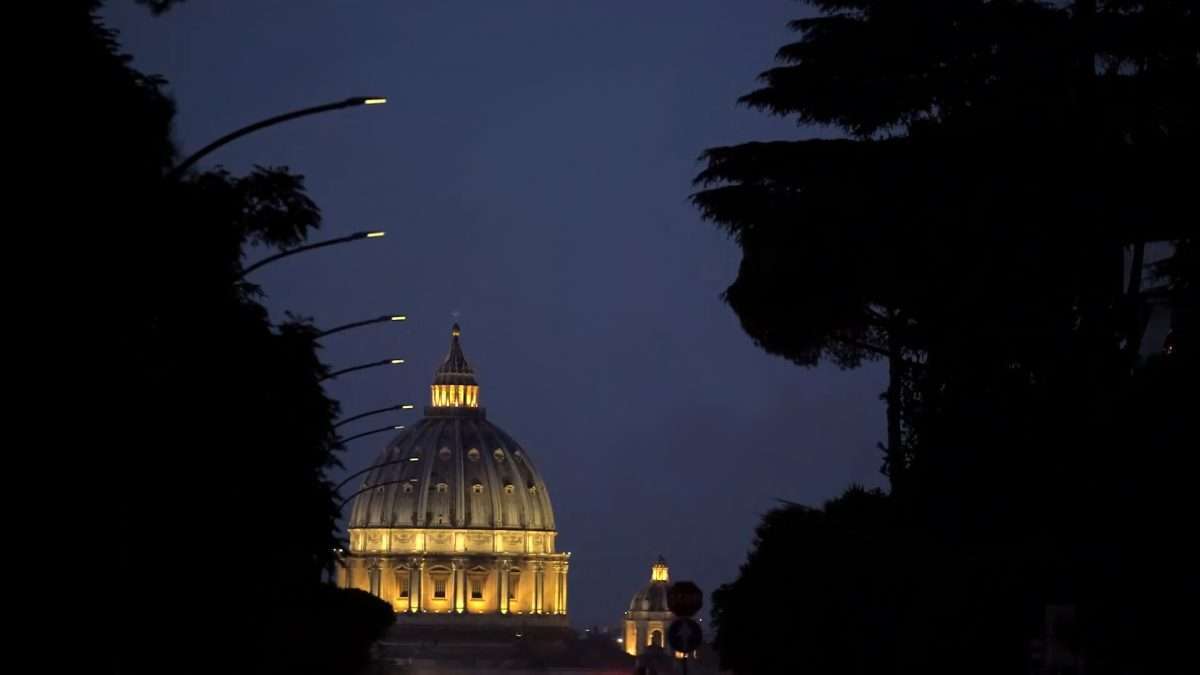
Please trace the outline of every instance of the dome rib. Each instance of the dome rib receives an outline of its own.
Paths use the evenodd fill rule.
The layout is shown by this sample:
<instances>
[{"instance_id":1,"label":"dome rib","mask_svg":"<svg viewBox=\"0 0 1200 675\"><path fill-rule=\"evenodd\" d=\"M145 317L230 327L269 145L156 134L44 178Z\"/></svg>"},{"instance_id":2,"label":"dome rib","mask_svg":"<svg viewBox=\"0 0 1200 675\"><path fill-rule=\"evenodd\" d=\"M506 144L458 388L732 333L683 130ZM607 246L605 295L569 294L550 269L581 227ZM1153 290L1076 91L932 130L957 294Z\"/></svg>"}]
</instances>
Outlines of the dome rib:
<instances>
[{"instance_id":1,"label":"dome rib","mask_svg":"<svg viewBox=\"0 0 1200 675\"><path fill-rule=\"evenodd\" d=\"M463 430L462 425L455 425L453 431L458 452L452 451L451 459L455 475L454 508L451 523L457 527L468 527L469 525L466 509L467 489L465 478L464 463L465 446L463 442Z\"/></svg>"}]
</instances>

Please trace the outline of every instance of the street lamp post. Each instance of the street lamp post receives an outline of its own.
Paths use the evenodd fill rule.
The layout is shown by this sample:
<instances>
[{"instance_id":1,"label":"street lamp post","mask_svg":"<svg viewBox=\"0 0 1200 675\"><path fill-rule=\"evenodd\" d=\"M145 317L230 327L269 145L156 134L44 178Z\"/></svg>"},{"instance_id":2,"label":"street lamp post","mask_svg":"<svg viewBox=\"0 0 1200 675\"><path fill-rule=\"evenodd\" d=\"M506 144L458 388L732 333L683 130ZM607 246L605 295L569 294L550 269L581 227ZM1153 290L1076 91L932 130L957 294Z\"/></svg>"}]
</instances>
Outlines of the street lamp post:
<instances>
[{"instance_id":1,"label":"street lamp post","mask_svg":"<svg viewBox=\"0 0 1200 675\"><path fill-rule=\"evenodd\" d=\"M313 243L285 250L261 260L244 269L237 279L243 280L248 274L270 263L286 257L307 251L339 244L365 239L381 238L386 234L382 231L361 231L346 236Z\"/></svg>"},{"instance_id":2,"label":"street lamp post","mask_svg":"<svg viewBox=\"0 0 1200 675\"><path fill-rule=\"evenodd\" d=\"M185 159L168 172L167 177L170 180L176 179L201 159L221 147L241 137L267 127L302 117L345 108L386 103L386 97L353 97L340 101L311 107L293 111L265 119L241 128L222 137L205 146Z\"/></svg>"},{"instance_id":3,"label":"street lamp post","mask_svg":"<svg viewBox=\"0 0 1200 675\"><path fill-rule=\"evenodd\" d=\"M406 321L407 317L404 315L385 315L380 317L349 323L318 333L317 337L322 338L344 331L373 324L387 322L399 322Z\"/></svg>"},{"instance_id":4,"label":"street lamp post","mask_svg":"<svg viewBox=\"0 0 1200 675\"><path fill-rule=\"evenodd\" d=\"M351 422L370 416L387 412L399 410L410 410L414 408L414 404L408 403L404 403L369 411L349 417L339 421L333 425L335 429Z\"/></svg>"},{"instance_id":5,"label":"street lamp post","mask_svg":"<svg viewBox=\"0 0 1200 675\"><path fill-rule=\"evenodd\" d=\"M387 431L402 430L406 427L402 425L391 425L389 426L383 427L364 432L343 438L338 439L339 443L344 444L350 441L367 436L387 432Z\"/></svg>"},{"instance_id":6,"label":"street lamp post","mask_svg":"<svg viewBox=\"0 0 1200 675\"><path fill-rule=\"evenodd\" d=\"M388 485L399 484L410 482L411 479L398 479L394 480L384 481L367 486L357 491L346 497L338 504L337 511L340 513L343 508L357 496L365 492L379 487L383 487Z\"/></svg>"},{"instance_id":7,"label":"street lamp post","mask_svg":"<svg viewBox=\"0 0 1200 675\"><path fill-rule=\"evenodd\" d=\"M362 364L332 372L326 376L322 377L320 381L324 381L330 379L349 373L370 368L388 365L400 365L405 363L404 359L386 359L378 361Z\"/></svg>"},{"instance_id":8,"label":"street lamp post","mask_svg":"<svg viewBox=\"0 0 1200 675\"><path fill-rule=\"evenodd\" d=\"M372 465L346 476L345 479L334 488L334 492L337 493L355 478L371 471L375 469L396 464L415 461L411 456L399 459L391 460ZM377 431L382 432L382 429Z\"/></svg>"}]
</instances>

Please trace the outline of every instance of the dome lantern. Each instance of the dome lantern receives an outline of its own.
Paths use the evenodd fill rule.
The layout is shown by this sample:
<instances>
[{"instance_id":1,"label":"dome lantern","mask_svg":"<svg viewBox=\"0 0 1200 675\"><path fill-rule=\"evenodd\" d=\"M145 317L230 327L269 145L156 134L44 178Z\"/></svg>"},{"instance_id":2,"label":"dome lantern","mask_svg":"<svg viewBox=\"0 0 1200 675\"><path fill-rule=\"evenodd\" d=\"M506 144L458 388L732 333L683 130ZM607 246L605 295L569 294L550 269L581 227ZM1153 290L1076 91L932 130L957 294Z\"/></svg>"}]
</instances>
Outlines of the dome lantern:
<instances>
[{"instance_id":1,"label":"dome lantern","mask_svg":"<svg viewBox=\"0 0 1200 675\"><path fill-rule=\"evenodd\" d=\"M475 379L473 370L467 361L461 347L460 341L461 329L457 323L452 326L450 349L441 366L437 369L431 388L431 406L437 408L479 408L478 398L479 386Z\"/></svg>"},{"instance_id":2,"label":"dome lantern","mask_svg":"<svg viewBox=\"0 0 1200 675\"><path fill-rule=\"evenodd\" d=\"M660 554L657 560L652 566L651 582L669 582L669 576L667 563L661 554Z\"/></svg>"}]
</instances>

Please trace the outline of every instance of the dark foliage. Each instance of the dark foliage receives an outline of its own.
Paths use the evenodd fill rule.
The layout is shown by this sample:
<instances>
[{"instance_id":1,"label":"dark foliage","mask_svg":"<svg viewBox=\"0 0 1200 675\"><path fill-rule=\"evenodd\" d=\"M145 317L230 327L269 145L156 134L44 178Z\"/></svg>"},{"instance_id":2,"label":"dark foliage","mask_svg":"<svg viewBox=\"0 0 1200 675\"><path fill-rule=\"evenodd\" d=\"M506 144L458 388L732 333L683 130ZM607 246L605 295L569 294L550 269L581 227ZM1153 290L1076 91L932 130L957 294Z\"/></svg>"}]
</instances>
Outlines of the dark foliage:
<instances>
[{"instance_id":1,"label":"dark foliage","mask_svg":"<svg viewBox=\"0 0 1200 675\"><path fill-rule=\"evenodd\" d=\"M303 178L283 168L258 167L243 177L220 169L168 179L178 155L170 136L174 108L161 79L139 73L95 14L97 3L76 1L61 30L65 84L78 98L74 125L62 131L78 157L55 213L61 235L72 242L68 267L74 282L71 321L90 330L63 329L74 344L58 353L101 356L82 360L70 379L74 397L85 405L79 424L105 440L66 439L56 454L71 477L71 487L44 501L65 511L46 520L81 524L72 535L87 557L87 605L101 612L87 631L89 664L112 673L205 672L353 673L392 616L386 603L329 588L322 580L335 564L337 501L324 471L337 464L338 441L332 426L339 409L319 384L327 370L318 357L317 331L302 320L273 326L254 286L239 281L246 246L291 247L303 242L320 223L320 211L305 192ZM173 3L149 2L159 12Z\"/></svg>"},{"instance_id":2,"label":"dark foliage","mask_svg":"<svg viewBox=\"0 0 1200 675\"><path fill-rule=\"evenodd\" d=\"M848 138L747 144L708 150L694 200L704 215L731 233L743 250L742 267L724 296L758 345L804 366L828 359L847 368L880 357L890 363L884 468L893 488L864 526L834 517L855 492L817 512L791 509L768 516L744 575L716 598L723 658L740 672L775 672L783 661L757 661L770 643L740 623L769 608L738 584L792 585L817 601L791 617L811 638L802 660L815 672L1020 672L1048 605L1075 607L1082 631L1074 647L1092 673L1150 672L1165 655L1148 636L1173 634L1157 594L1195 582L1173 562L1187 556L1166 532L1185 523L1182 476L1192 475L1190 447L1200 436L1182 401L1195 401L1195 247L1194 162L1200 136L1200 15L1192 2L813 1L820 15L794 23L802 39L779 50L781 65L763 74L764 87L741 99L753 107L843 129ZM828 530L848 527L856 535L894 525L896 536L870 550L830 545ZM1173 323L1171 354L1143 341L1152 310L1169 312ZM1160 280L1144 281L1145 253L1156 245L1171 254L1154 268ZM870 661L836 636L871 635ZM851 593L829 575L843 572L864 584ZM871 579L854 577L869 558ZM1160 564L1154 585L1142 578Z\"/></svg>"}]
</instances>

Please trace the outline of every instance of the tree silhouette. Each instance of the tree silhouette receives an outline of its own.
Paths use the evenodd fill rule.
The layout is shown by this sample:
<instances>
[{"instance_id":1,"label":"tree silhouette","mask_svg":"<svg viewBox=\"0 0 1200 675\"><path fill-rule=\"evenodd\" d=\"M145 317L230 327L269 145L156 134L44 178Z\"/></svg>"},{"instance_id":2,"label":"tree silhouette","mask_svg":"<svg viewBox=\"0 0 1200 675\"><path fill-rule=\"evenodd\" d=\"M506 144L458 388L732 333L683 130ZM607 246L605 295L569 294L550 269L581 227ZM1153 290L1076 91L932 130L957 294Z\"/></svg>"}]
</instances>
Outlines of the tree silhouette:
<instances>
[{"instance_id":1,"label":"tree silhouette","mask_svg":"<svg viewBox=\"0 0 1200 675\"><path fill-rule=\"evenodd\" d=\"M64 237L79 243L71 267L80 281L72 320L90 329L62 331L77 343L61 352L94 354L70 380L83 407L83 427L109 439L101 442L79 439L64 443L59 455L79 480L79 488L47 496L68 511L57 522L84 522L72 535L89 557L88 605L102 608L104 618L88 633L98 640L92 651L108 672L343 672L362 663L368 646L391 621L391 607L377 599L351 597L321 581L335 565L337 499L324 471L337 464L338 441L332 426L339 410L320 385L328 370L318 357L317 331L303 319L273 325L256 286L239 280L248 246L287 247L303 242L320 224L320 211L305 191L303 177L281 167L258 167L241 177L219 168L168 179L177 154L169 134L175 106L163 92L164 80L138 72L96 15L99 3L75 1L63 26L68 83L81 102L74 125L62 131L77 151L67 194L55 209ZM279 655L281 647L303 634L302 662Z\"/></svg>"},{"instance_id":2,"label":"tree silhouette","mask_svg":"<svg viewBox=\"0 0 1200 675\"><path fill-rule=\"evenodd\" d=\"M901 607L902 648L868 672L932 672L949 666L932 658L939 635L960 635L959 654L987 654L990 664L1008 664L1042 605L1058 602L1088 607L1082 644L1100 669L1155 660L1143 636L1103 640L1122 607L1151 618L1150 604L1130 592L1151 551L1111 537L1112 519L1177 522L1176 483L1133 465L1173 455L1198 436L1177 407L1178 379L1191 370L1195 220L1190 194L1200 125L1200 32L1193 2L810 1L820 15L792 23L802 38L778 51L781 65L762 74L764 86L742 98L744 104L844 131L845 138L755 143L709 149L694 198L703 215L729 231L744 252L738 276L724 296L759 346L806 366L826 358L848 368L875 357L890 360L885 468L893 489L889 504L907 539L880 551L879 572L894 588L919 588ZM1166 302L1174 317L1177 360L1144 360L1143 335L1154 303ZM1167 248L1164 287L1146 288L1143 269L1150 245ZM967 603L991 598L1004 622L972 623L980 615ZM1140 495L1144 500L1114 513L1112 495ZM817 640L812 648L830 650L822 668L848 656ZM953 560L956 577L931 575L927 569ZM730 638L731 662L743 657L747 647ZM1148 437L1147 419L1175 433ZM716 602L754 603L732 591ZM871 603L847 603L848 611L871 613ZM1133 446L1148 453L1131 459ZM731 619L721 631L739 630Z\"/></svg>"},{"instance_id":3,"label":"tree silhouette","mask_svg":"<svg viewBox=\"0 0 1200 675\"><path fill-rule=\"evenodd\" d=\"M850 2L811 2L825 14L792 23L803 39L778 51L783 65L762 74L766 86L740 99L744 103L808 123L835 125L850 134L848 139L753 143L707 150L695 200L704 215L732 233L745 254L737 277L724 296L761 346L807 366L826 356L847 367L880 356L892 362L886 470L894 482L909 463L903 397L911 367L948 343L998 346L997 360L1034 359L1052 337L1027 334L1031 326L1056 333L1079 319L1073 338L1088 341L1097 353L1123 343L1128 368L1139 348L1145 317L1139 285L1141 253L1123 267L1123 249L1142 251L1147 242L1187 239L1193 232L1186 214L1189 172L1176 170L1196 148L1199 78L1195 61L1195 15L1186 3L1101 3L1102 13L1088 17L1088 2L1069 9L1036 2Z\"/></svg>"}]
</instances>

